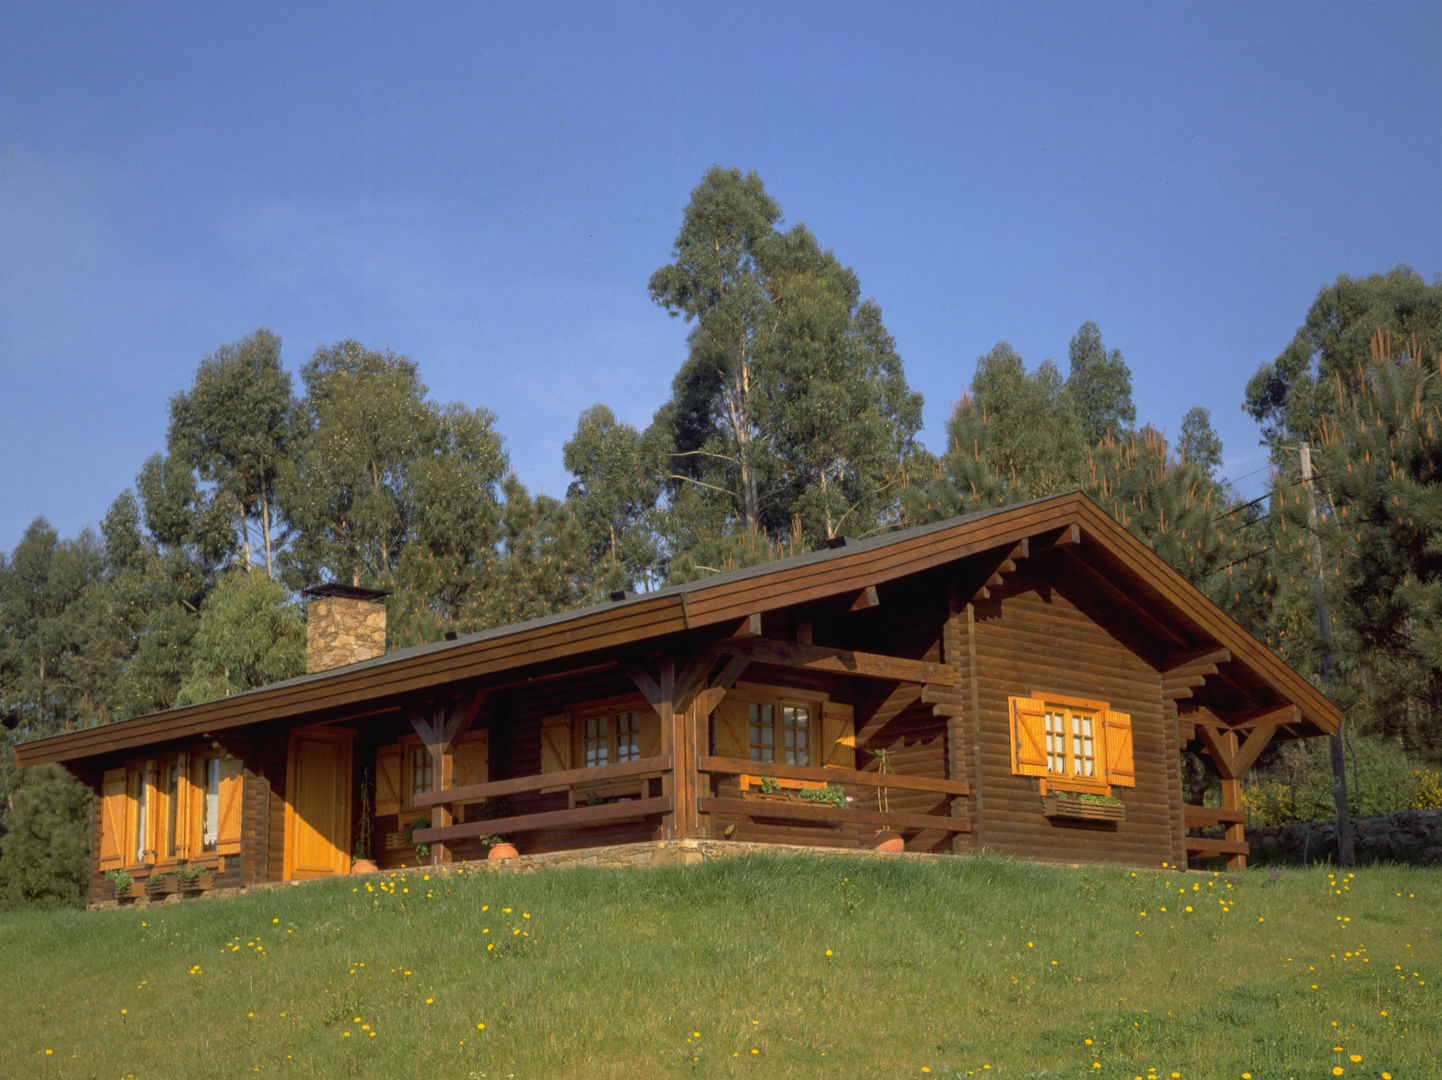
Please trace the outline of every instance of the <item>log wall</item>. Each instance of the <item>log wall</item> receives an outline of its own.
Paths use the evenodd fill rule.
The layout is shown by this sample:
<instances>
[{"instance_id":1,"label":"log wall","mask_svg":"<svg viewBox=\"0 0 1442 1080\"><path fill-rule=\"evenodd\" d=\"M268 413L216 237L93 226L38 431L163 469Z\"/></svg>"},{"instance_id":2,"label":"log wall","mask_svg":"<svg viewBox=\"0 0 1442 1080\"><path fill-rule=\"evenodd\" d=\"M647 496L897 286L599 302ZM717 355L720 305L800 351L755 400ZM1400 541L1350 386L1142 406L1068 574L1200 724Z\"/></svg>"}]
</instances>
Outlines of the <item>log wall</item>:
<instances>
[{"instance_id":1,"label":"log wall","mask_svg":"<svg viewBox=\"0 0 1442 1080\"><path fill-rule=\"evenodd\" d=\"M974 842L988 849L1026 857L1071 861L1111 861L1138 865L1178 860L1180 797L1175 721L1164 713L1159 673L1069 602L1060 586L1027 582L1024 563L1021 571L971 605L968 648L972 670L966 684L974 718L973 798L978 819ZM1136 788L1113 788L1124 804L1125 820L1116 823L1047 818L1043 815L1038 778L1012 775L1008 696L1049 694L1103 701L1132 717Z\"/></svg>"}]
</instances>

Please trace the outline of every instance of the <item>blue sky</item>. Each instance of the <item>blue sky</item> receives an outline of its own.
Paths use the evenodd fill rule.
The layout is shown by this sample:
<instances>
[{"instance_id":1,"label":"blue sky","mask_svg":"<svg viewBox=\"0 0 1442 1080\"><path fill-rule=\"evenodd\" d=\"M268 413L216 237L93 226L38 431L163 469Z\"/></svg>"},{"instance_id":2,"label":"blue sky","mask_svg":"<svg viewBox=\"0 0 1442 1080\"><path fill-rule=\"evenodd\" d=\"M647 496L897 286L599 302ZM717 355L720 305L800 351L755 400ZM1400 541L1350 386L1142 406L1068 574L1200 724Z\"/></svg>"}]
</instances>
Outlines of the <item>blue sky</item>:
<instances>
[{"instance_id":1,"label":"blue sky","mask_svg":"<svg viewBox=\"0 0 1442 1080\"><path fill-rule=\"evenodd\" d=\"M98 521L164 439L169 397L188 388L202 357L264 325L279 334L292 372L320 345L350 337L415 358L434 398L492 409L517 476L534 491L565 494L561 449L582 410L599 400L639 427L650 421L683 357L686 327L649 302L647 278L667 260L690 192L713 162L757 171L790 222L802 221L858 273L864 294L878 300L926 411L922 441L934 449L980 355L1005 338L1033 366L1052 355L1065 371L1068 340L1090 318L1131 366L1139 418L1176 433L1189 406L1206 405L1225 444L1224 473L1255 494L1266 474L1256 426L1239 410L1247 377L1286 345L1324 283L1408 264L1431 281L1442 268L1442 9L1433 3L773 4L104 4L7 2L0 10L0 549L8 553L38 514L68 537Z\"/></svg>"}]
</instances>

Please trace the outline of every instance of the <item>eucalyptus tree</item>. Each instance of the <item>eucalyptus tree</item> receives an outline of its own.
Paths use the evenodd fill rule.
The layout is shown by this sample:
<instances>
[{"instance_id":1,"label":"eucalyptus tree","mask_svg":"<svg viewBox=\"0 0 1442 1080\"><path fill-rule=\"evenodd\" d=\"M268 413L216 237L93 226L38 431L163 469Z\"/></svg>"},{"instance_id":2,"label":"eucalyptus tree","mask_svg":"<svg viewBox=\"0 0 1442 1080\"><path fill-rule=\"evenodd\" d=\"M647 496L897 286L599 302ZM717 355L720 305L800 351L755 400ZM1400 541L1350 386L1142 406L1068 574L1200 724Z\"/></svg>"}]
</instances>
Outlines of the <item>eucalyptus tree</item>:
<instances>
[{"instance_id":1,"label":"eucalyptus tree","mask_svg":"<svg viewBox=\"0 0 1442 1080\"><path fill-rule=\"evenodd\" d=\"M661 473L670 505L705 517L686 524L714 532L737 528L773 533L785 531L799 515L808 534L826 538L842 529L866 533L895 506L892 485L920 423L920 398L907 388L899 359L874 302L861 303L858 278L800 224L779 232L781 211L755 174L717 167L708 170L686 208L670 262L650 278L651 298L669 312L692 323L687 358L673 380L672 395L651 424L668 462Z\"/></svg>"},{"instance_id":2,"label":"eucalyptus tree","mask_svg":"<svg viewBox=\"0 0 1442 1080\"><path fill-rule=\"evenodd\" d=\"M281 561L294 588L330 579L354 584L379 584L395 570L407 545L416 540L434 550L465 559L482 543L495 515L496 489L507 463L491 413L458 405L442 407L428 399L415 362L394 353L368 350L354 340L319 349L302 370L306 393L291 454L283 464L276 484L279 502L296 535Z\"/></svg>"},{"instance_id":3,"label":"eucalyptus tree","mask_svg":"<svg viewBox=\"0 0 1442 1080\"><path fill-rule=\"evenodd\" d=\"M617 418L609 407L600 403L581 412L574 436L563 445L563 461L573 478L565 496L585 540L588 556L598 568L613 561L619 564L628 584L659 585L661 578L660 554L654 520L661 487L656 477L661 467L640 431Z\"/></svg>"},{"instance_id":4,"label":"eucalyptus tree","mask_svg":"<svg viewBox=\"0 0 1442 1080\"><path fill-rule=\"evenodd\" d=\"M1085 441L1094 445L1110 435L1120 437L1136 422L1136 410L1133 402L1130 371L1118 349L1106 351L1097 323L1088 320L1081 326L1069 345L1069 371L1066 382L1066 392Z\"/></svg>"},{"instance_id":5,"label":"eucalyptus tree","mask_svg":"<svg viewBox=\"0 0 1442 1080\"><path fill-rule=\"evenodd\" d=\"M167 447L169 455L194 473L208 497L232 523L243 562L249 567L255 555L251 538L252 523L257 528L266 574L273 577L278 533L275 511L275 487L280 468L288 453L296 406L290 377L281 366L281 339L263 328L231 345L223 345L199 364L192 389L171 399Z\"/></svg>"}]
</instances>

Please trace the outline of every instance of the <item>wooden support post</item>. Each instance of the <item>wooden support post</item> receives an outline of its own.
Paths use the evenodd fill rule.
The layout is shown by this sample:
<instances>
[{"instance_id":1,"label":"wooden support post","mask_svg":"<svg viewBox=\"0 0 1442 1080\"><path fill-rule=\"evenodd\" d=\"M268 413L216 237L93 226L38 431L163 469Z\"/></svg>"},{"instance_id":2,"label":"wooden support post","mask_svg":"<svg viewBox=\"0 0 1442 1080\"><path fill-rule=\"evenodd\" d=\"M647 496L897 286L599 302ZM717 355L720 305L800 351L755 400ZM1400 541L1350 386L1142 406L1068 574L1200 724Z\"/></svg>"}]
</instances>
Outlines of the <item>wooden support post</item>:
<instances>
[{"instance_id":1,"label":"wooden support post","mask_svg":"<svg viewBox=\"0 0 1442 1080\"><path fill-rule=\"evenodd\" d=\"M437 703L424 712L411 712L408 718L412 728L426 747L431 759L433 790L442 791L452 787L454 776L454 746L457 739L469 730L487 696L486 690L450 703ZM437 804L431 808L430 823L431 828L447 827L454 822L450 804ZM430 845L431 865L449 864L452 860L452 851L442 842Z\"/></svg>"}]
</instances>

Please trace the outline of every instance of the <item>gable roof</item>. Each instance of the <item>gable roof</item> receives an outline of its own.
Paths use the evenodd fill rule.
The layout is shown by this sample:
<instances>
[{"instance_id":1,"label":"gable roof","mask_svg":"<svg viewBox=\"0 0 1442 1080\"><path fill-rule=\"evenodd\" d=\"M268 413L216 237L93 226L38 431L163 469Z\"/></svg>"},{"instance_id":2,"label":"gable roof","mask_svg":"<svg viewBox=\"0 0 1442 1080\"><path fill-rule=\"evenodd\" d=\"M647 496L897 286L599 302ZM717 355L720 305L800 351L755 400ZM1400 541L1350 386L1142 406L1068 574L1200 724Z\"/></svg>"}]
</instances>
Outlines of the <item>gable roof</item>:
<instances>
[{"instance_id":1,"label":"gable roof","mask_svg":"<svg viewBox=\"0 0 1442 1080\"><path fill-rule=\"evenodd\" d=\"M1113 614L1110 627L1165 672L1200 665L1205 674L1225 670L1217 694L1258 714L1284 706L1292 710L1284 733L1303 735L1335 732L1341 714L1331 702L1083 494L1074 492L984 511L721 574L647 594L411 648L212 701L36 740L14 748L21 766L53 761L71 763L172 739L203 737L261 722L291 720L321 712L354 709L471 680L494 680L519 669L635 647L667 635L737 624L753 615L851 594L929 570L990 555L998 559L1046 550L1051 574L1094 605Z\"/></svg>"}]
</instances>

